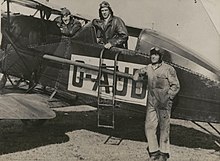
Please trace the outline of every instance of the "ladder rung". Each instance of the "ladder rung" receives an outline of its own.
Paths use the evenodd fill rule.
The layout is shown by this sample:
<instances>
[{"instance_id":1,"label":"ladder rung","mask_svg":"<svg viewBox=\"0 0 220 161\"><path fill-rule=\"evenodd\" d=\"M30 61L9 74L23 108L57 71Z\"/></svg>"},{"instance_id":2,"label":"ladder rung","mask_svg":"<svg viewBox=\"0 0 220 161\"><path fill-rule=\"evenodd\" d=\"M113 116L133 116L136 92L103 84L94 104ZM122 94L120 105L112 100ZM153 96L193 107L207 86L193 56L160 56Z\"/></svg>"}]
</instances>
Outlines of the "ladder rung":
<instances>
[{"instance_id":1,"label":"ladder rung","mask_svg":"<svg viewBox=\"0 0 220 161\"><path fill-rule=\"evenodd\" d=\"M112 65L102 65L101 68L116 68L116 66Z\"/></svg>"},{"instance_id":2,"label":"ladder rung","mask_svg":"<svg viewBox=\"0 0 220 161\"><path fill-rule=\"evenodd\" d=\"M113 104L109 104L99 103L98 106L111 107L115 106Z\"/></svg>"},{"instance_id":3,"label":"ladder rung","mask_svg":"<svg viewBox=\"0 0 220 161\"><path fill-rule=\"evenodd\" d=\"M113 96L108 96L104 94L101 93L99 96L100 100L107 101L112 101L113 99L117 99Z\"/></svg>"},{"instance_id":4,"label":"ladder rung","mask_svg":"<svg viewBox=\"0 0 220 161\"><path fill-rule=\"evenodd\" d=\"M103 102L111 102L116 99L114 98L107 97L103 96L100 96L98 99L99 101ZM108 101L106 101L106 100L107 100Z\"/></svg>"},{"instance_id":5,"label":"ladder rung","mask_svg":"<svg viewBox=\"0 0 220 161\"><path fill-rule=\"evenodd\" d=\"M100 84L99 87L115 87L112 85Z\"/></svg>"},{"instance_id":6,"label":"ladder rung","mask_svg":"<svg viewBox=\"0 0 220 161\"><path fill-rule=\"evenodd\" d=\"M118 103L117 105L116 103L115 108L120 108L121 107Z\"/></svg>"},{"instance_id":7,"label":"ladder rung","mask_svg":"<svg viewBox=\"0 0 220 161\"><path fill-rule=\"evenodd\" d=\"M114 129L114 126L106 125L100 125L99 123L98 127L101 127Z\"/></svg>"}]
</instances>

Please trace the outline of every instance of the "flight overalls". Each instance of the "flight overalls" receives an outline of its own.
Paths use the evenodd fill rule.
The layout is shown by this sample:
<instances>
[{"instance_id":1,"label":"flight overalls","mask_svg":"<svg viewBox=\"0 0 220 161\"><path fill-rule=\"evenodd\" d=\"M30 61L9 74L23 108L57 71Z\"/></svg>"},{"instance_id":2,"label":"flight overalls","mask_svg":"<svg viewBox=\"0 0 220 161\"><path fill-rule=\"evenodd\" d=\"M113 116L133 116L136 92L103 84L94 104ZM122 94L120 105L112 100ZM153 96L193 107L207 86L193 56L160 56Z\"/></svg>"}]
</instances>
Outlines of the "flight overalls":
<instances>
[{"instance_id":1,"label":"flight overalls","mask_svg":"<svg viewBox=\"0 0 220 161\"><path fill-rule=\"evenodd\" d=\"M175 69L171 66L162 62L155 70L151 64L141 69L136 71L134 76L134 80L138 80L139 75L146 75L148 78L148 93L146 113L145 128L145 133L148 141L149 149L150 153L158 151L169 154L170 152L170 143L169 139L170 127L170 119L172 103L172 100L178 92L180 88L179 82L176 73ZM160 136L157 140L157 128L159 125L159 132Z\"/></svg>"}]
</instances>

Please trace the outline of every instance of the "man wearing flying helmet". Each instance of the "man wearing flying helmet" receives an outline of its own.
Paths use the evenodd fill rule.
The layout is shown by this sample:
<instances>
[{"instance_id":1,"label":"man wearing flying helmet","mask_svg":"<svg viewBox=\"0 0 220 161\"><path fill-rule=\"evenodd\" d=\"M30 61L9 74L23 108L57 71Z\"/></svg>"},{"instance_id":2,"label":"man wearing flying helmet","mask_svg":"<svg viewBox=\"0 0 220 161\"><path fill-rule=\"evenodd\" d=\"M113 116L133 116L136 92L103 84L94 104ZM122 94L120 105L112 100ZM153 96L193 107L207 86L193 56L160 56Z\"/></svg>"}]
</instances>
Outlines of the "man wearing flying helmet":
<instances>
[{"instance_id":1,"label":"man wearing flying helmet","mask_svg":"<svg viewBox=\"0 0 220 161\"><path fill-rule=\"evenodd\" d=\"M77 32L78 32L81 27L81 23L72 16L70 11L66 8L62 8L61 11L61 16L57 17L54 21L56 21L58 26L60 27L60 30L63 35L71 37L75 35L76 33Z\"/></svg>"},{"instance_id":2,"label":"man wearing flying helmet","mask_svg":"<svg viewBox=\"0 0 220 161\"><path fill-rule=\"evenodd\" d=\"M133 79L137 81L143 76L147 76L148 80L147 79L148 87L148 93L146 114L145 127L145 133L148 141L149 149L149 154L152 161L165 161L169 158L170 148L169 138L170 128L170 117L171 113L172 101L178 92L180 88L179 82L176 73L175 69L171 66L163 62L162 59L163 56L161 50L157 47L153 47L150 51L150 56L151 64L148 65L136 71L133 77ZM159 131L159 138L157 138L157 128Z\"/></svg>"},{"instance_id":3,"label":"man wearing flying helmet","mask_svg":"<svg viewBox=\"0 0 220 161\"><path fill-rule=\"evenodd\" d=\"M123 48L127 48L128 33L126 28L125 24L121 18L114 16L114 15L109 3L105 1L103 1L100 5L99 11L99 15L100 19L94 19L93 22L92 22L96 29L97 33L97 37L98 43L104 44L104 47L108 49L109 49L114 46L117 47Z\"/></svg>"}]
</instances>

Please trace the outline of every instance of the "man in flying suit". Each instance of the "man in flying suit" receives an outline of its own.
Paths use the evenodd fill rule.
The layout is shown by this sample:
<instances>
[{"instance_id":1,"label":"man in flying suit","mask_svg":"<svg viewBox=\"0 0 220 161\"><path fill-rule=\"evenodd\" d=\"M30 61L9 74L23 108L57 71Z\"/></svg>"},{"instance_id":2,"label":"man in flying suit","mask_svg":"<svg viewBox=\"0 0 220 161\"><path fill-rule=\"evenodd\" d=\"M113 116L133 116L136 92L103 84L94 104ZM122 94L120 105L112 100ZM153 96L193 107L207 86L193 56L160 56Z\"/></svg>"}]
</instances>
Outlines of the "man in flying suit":
<instances>
[{"instance_id":1,"label":"man in flying suit","mask_svg":"<svg viewBox=\"0 0 220 161\"><path fill-rule=\"evenodd\" d=\"M179 81L177 77L175 69L171 66L162 61L163 56L161 50L157 47L153 47L150 51L150 56L151 64L148 65L136 71L134 75L133 74L133 79L137 81L139 79L144 76L147 76L148 80L148 93L146 114L145 127L145 133L148 141L149 149L149 154L152 161L165 161L169 158L170 148L169 133L170 135L170 120L172 103L175 96L178 92L180 90L180 86ZM157 133L159 129L159 139Z\"/></svg>"},{"instance_id":2,"label":"man in flying suit","mask_svg":"<svg viewBox=\"0 0 220 161\"><path fill-rule=\"evenodd\" d=\"M92 23L96 29L97 33L97 39L98 43L104 44L105 49L109 49L114 46L114 47L127 48L128 33L124 22L121 18L114 16L114 15L109 3L105 1L103 1L100 5L99 11L99 15L100 19L94 19L92 22Z\"/></svg>"},{"instance_id":3,"label":"man in flying suit","mask_svg":"<svg viewBox=\"0 0 220 161\"><path fill-rule=\"evenodd\" d=\"M62 34L62 35L70 37L74 36L81 28L81 23L71 15L71 13L67 8L63 8L61 11L61 16L57 17L54 21L56 21L58 26L59 27Z\"/></svg>"}]
</instances>

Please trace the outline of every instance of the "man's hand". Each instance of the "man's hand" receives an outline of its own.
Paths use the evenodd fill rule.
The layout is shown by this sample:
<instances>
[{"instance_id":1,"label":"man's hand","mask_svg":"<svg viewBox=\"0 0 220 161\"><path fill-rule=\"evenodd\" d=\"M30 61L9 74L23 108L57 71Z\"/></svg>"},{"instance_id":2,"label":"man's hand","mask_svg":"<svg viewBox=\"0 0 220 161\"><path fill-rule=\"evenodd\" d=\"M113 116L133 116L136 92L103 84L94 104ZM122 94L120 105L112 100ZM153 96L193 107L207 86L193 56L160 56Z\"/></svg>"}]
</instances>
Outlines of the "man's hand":
<instances>
[{"instance_id":1,"label":"man's hand","mask_svg":"<svg viewBox=\"0 0 220 161\"><path fill-rule=\"evenodd\" d=\"M92 25L98 29L102 29L101 26L101 20L97 19L93 19L92 21Z\"/></svg>"},{"instance_id":2,"label":"man's hand","mask_svg":"<svg viewBox=\"0 0 220 161\"><path fill-rule=\"evenodd\" d=\"M60 28L60 30L62 34L66 34L70 32L69 31L67 27L67 26L62 25Z\"/></svg>"},{"instance_id":3,"label":"man's hand","mask_svg":"<svg viewBox=\"0 0 220 161\"><path fill-rule=\"evenodd\" d=\"M139 78L139 74L137 73L135 73L132 78L133 78L133 80L137 81Z\"/></svg>"},{"instance_id":4,"label":"man's hand","mask_svg":"<svg viewBox=\"0 0 220 161\"><path fill-rule=\"evenodd\" d=\"M104 43L102 39L101 38L97 38L97 43L104 45Z\"/></svg>"},{"instance_id":5,"label":"man's hand","mask_svg":"<svg viewBox=\"0 0 220 161\"><path fill-rule=\"evenodd\" d=\"M110 49L112 46L112 44L110 43L108 43L103 46L107 49Z\"/></svg>"}]
</instances>

